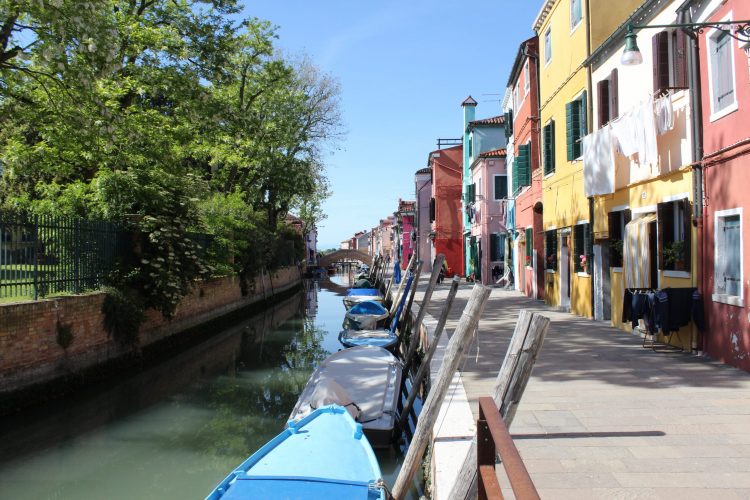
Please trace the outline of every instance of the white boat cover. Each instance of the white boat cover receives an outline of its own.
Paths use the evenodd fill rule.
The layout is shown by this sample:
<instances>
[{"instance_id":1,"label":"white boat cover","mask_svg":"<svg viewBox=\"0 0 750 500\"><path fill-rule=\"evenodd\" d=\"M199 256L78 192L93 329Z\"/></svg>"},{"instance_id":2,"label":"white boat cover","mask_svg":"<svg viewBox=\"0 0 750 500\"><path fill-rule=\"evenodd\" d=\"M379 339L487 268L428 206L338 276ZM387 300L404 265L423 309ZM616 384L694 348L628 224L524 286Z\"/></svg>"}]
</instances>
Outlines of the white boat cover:
<instances>
[{"instance_id":1,"label":"white boat cover","mask_svg":"<svg viewBox=\"0 0 750 500\"><path fill-rule=\"evenodd\" d=\"M395 424L397 400L403 367L398 359L385 349L372 346L359 346L342 350L329 356L313 373L301 394L290 416L290 420L296 420L304 417L318 407L333 403L356 410L356 420L362 424L365 430L391 430Z\"/></svg>"}]
</instances>

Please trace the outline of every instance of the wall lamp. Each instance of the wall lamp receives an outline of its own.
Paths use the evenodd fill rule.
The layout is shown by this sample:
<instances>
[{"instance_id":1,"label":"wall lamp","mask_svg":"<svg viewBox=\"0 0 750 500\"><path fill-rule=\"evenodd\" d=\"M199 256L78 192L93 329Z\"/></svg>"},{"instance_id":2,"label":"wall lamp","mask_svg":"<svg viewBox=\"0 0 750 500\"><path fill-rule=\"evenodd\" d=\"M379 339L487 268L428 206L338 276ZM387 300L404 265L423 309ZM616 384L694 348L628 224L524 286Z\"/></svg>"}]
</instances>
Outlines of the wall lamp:
<instances>
[{"instance_id":1,"label":"wall lamp","mask_svg":"<svg viewBox=\"0 0 750 500\"><path fill-rule=\"evenodd\" d=\"M700 34L707 28L711 28L719 30L725 33L729 36L741 42L745 43L750 42L750 20L741 20L737 21L723 21L700 23L679 23L664 25L628 25L625 37L625 47L621 57L621 64L628 66L638 65L643 62L643 58L636 41L636 30L651 28L681 28L689 30L696 34Z\"/></svg>"}]
</instances>

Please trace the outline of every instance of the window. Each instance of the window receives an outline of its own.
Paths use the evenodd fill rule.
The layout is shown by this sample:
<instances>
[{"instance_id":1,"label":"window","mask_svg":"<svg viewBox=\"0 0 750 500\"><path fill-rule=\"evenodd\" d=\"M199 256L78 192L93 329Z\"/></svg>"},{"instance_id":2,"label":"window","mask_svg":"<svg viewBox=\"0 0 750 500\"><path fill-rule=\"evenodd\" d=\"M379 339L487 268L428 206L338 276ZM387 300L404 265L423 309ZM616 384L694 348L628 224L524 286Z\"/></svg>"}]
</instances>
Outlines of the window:
<instances>
[{"instance_id":1,"label":"window","mask_svg":"<svg viewBox=\"0 0 750 500\"><path fill-rule=\"evenodd\" d=\"M475 184L471 184L466 186L465 203L466 204L474 203L475 201L476 186Z\"/></svg>"},{"instance_id":2,"label":"window","mask_svg":"<svg viewBox=\"0 0 750 500\"><path fill-rule=\"evenodd\" d=\"M530 76L529 61L527 58L524 65L523 75L524 81L524 95L528 95L530 88Z\"/></svg>"},{"instance_id":3,"label":"window","mask_svg":"<svg viewBox=\"0 0 750 500\"><path fill-rule=\"evenodd\" d=\"M618 75L617 68L613 69L608 78L602 80L597 83L597 103L598 127L602 127L619 116Z\"/></svg>"},{"instance_id":4,"label":"window","mask_svg":"<svg viewBox=\"0 0 750 500\"><path fill-rule=\"evenodd\" d=\"M551 61L552 53L551 27L548 27L544 34L544 55L545 65Z\"/></svg>"},{"instance_id":5,"label":"window","mask_svg":"<svg viewBox=\"0 0 750 500\"><path fill-rule=\"evenodd\" d=\"M544 174L546 175L555 172L555 123L553 119L547 125L543 127L543 156Z\"/></svg>"},{"instance_id":6,"label":"window","mask_svg":"<svg viewBox=\"0 0 750 500\"><path fill-rule=\"evenodd\" d=\"M570 5L570 18L571 32L575 29L582 20L582 0L571 0Z\"/></svg>"},{"instance_id":7,"label":"window","mask_svg":"<svg viewBox=\"0 0 750 500\"><path fill-rule=\"evenodd\" d=\"M586 91L583 91L579 97L572 101L566 104L566 119L567 157L568 161L572 161L582 156L582 139L587 133Z\"/></svg>"},{"instance_id":8,"label":"window","mask_svg":"<svg viewBox=\"0 0 750 500\"><path fill-rule=\"evenodd\" d=\"M526 228L525 233L525 260L526 266L533 266L532 254L533 255L533 228Z\"/></svg>"},{"instance_id":9,"label":"window","mask_svg":"<svg viewBox=\"0 0 750 500\"><path fill-rule=\"evenodd\" d=\"M715 271L714 294L742 298L742 240L741 209L735 209L715 212L715 237L714 246Z\"/></svg>"},{"instance_id":10,"label":"window","mask_svg":"<svg viewBox=\"0 0 750 500\"><path fill-rule=\"evenodd\" d=\"M496 201L506 199L508 198L508 194L507 175L503 174L494 175L494 195L493 199Z\"/></svg>"},{"instance_id":11,"label":"window","mask_svg":"<svg viewBox=\"0 0 750 500\"><path fill-rule=\"evenodd\" d=\"M623 267L623 252L625 236L625 227L630 221L632 216L630 210L622 210L608 213L609 243L609 265L612 267Z\"/></svg>"},{"instance_id":12,"label":"window","mask_svg":"<svg viewBox=\"0 0 750 500\"><path fill-rule=\"evenodd\" d=\"M591 234L591 226L588 222L584 224L577 224L573 229L573 246L574 266L575 272L587 272L590 268L590 260L593 254L593 244Z\"/></svg>"},{"instance_id":13,"label":"window","mask_svg":"<svg viewBox=\"0 0 750 500\"><path fill-rule=\"evenodd\" d=\"M514 103L514 109L519 109L521 101L519 87L519 82L517 82L515 86L513 91Z\"/></svg>"},{"instance_id":14,"label":"window","mask_svg":"<svg viewBox=\"0 0 750 500\"><path fill-rule=\"evenodd\" d=\"M512 171L513 176L512 181L513 185L512 187L514 197L525 186L529 186L531 177L530 172L530 143L518 146L518 153L514 159Z\"/></svg>"},{"instance_id":15,"label":"window","mask_svg":"<svg viewBox=\"0 0 750 500\"><path fill-rule=\"evenodd\" d=\"M662 31L654 35L652 39L653 61L653 87L655 96L662 94L669 89L688 89L687 56L687 35L680 29Z\"/></svg>"},{"instance_id":16,"label":"window","mask_svg":"<svg viewBox=\"0 0 750 500\"><path fill-rule=\"evenodd\" d=\"M511 109L504 113L504 125L505 135L506 139L510 138L513 134L513 110Z\"/></svg>"},{"instance_id":17,"label":"window","mask_svg":"<svg viewBox=\"0 0 750 500\"><path fill-rule=\"evenodd\" d=\"M729 110L731 106L736 107L735 87L734 78L734 67L731 37L725 32L716 29L715 33L708 37L708 47L710 74L711 111L712 115L720 112L724 110Z\"/></svg>"},{"instance_id":18,"label":"window","mask_svg":"<svg viewBox=\"0 0 750 500\"><path fill-rule=\"evenodd\" d=\"M545 269L553 270L557 269L557 263L558 259L557 254L557 230L550 230L545 232Z\"/></svg>"},{"instance_id":19,"label":"window","mask_svg":"<svg viewBox=\"0 0 750 500\"><path fill-rule=\"evenodd\" d=\"M474 134L470 135L468 143L468 154L471 159L473 156L473 135Z\"/></svg>"},{"instance_id":20,"label":"window","mask_svg":"<svg viewBox=\"0 0 750 500\"><path fill-rule=\"evenodd\" d=\"M659 268L663 270L690 271L691 227L690 205L687 199L657 204L659 259Z\"/></svg>"},{"instance_id":21,"label":"window","mask_svg":"<svg viewBox=\"0 0 750 500\"><path fill-rule=\"evenodd\" d=\"M505 235L498 233L493 233L490 237L490 261L504 261L504 241Z\"/></svg>"},{"instance_id":22,"label":"window","mask_svg":"<svg viewBox=\"0 0 750 500\"><path fill-rule=\"evenodd\" d=\"M436 215L436 202L434 197L433 196L430 200L429 207L429 218L430 222L431 222L435 221Z\"/></svg>"}]
</instances>

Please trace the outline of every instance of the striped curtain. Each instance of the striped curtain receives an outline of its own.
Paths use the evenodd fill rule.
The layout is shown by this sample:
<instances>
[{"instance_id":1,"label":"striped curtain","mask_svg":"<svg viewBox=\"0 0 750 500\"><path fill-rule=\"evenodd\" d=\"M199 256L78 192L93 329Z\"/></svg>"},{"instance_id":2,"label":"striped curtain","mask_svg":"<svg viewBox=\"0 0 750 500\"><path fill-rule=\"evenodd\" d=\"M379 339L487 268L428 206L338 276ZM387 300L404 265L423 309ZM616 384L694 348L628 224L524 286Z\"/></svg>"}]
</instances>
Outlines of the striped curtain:
<instances>
[{"instance_id":1,"label":"striped curtain","mask_svg":"<svg viewBox=\"0 0 750 500\"><path fill-rule=\"evenodd\" d=\"M647 288L652 286L650 282L650 271L651 265L649 247L649 238L648 225L657 219L655 214L649 214L632 220L625 226L625 237L623 246L624 262L625 288Z\"/></svg>"}]
</instances>

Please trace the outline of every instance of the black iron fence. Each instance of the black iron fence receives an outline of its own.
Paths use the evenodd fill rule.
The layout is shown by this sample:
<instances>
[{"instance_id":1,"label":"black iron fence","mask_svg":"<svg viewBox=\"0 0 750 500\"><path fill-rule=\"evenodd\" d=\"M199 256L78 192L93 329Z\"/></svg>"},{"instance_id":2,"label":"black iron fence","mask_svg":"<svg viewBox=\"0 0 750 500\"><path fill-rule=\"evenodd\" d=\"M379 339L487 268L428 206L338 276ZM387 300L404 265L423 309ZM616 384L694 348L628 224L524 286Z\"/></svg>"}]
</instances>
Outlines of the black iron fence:
<instances>
[{"instance_id":1,"label":"black iron fence","mask_svg":"<svg viewBox=\"0 0 750 500\"><path fill-rule=\"evenodd\" d=\"M104 279L118 260L129 253L129 234L112 223L69 217L30 215L0 212L0 298L34 298L59 293L79 293L101 287Z\"/></svg>"}]
</instances>

